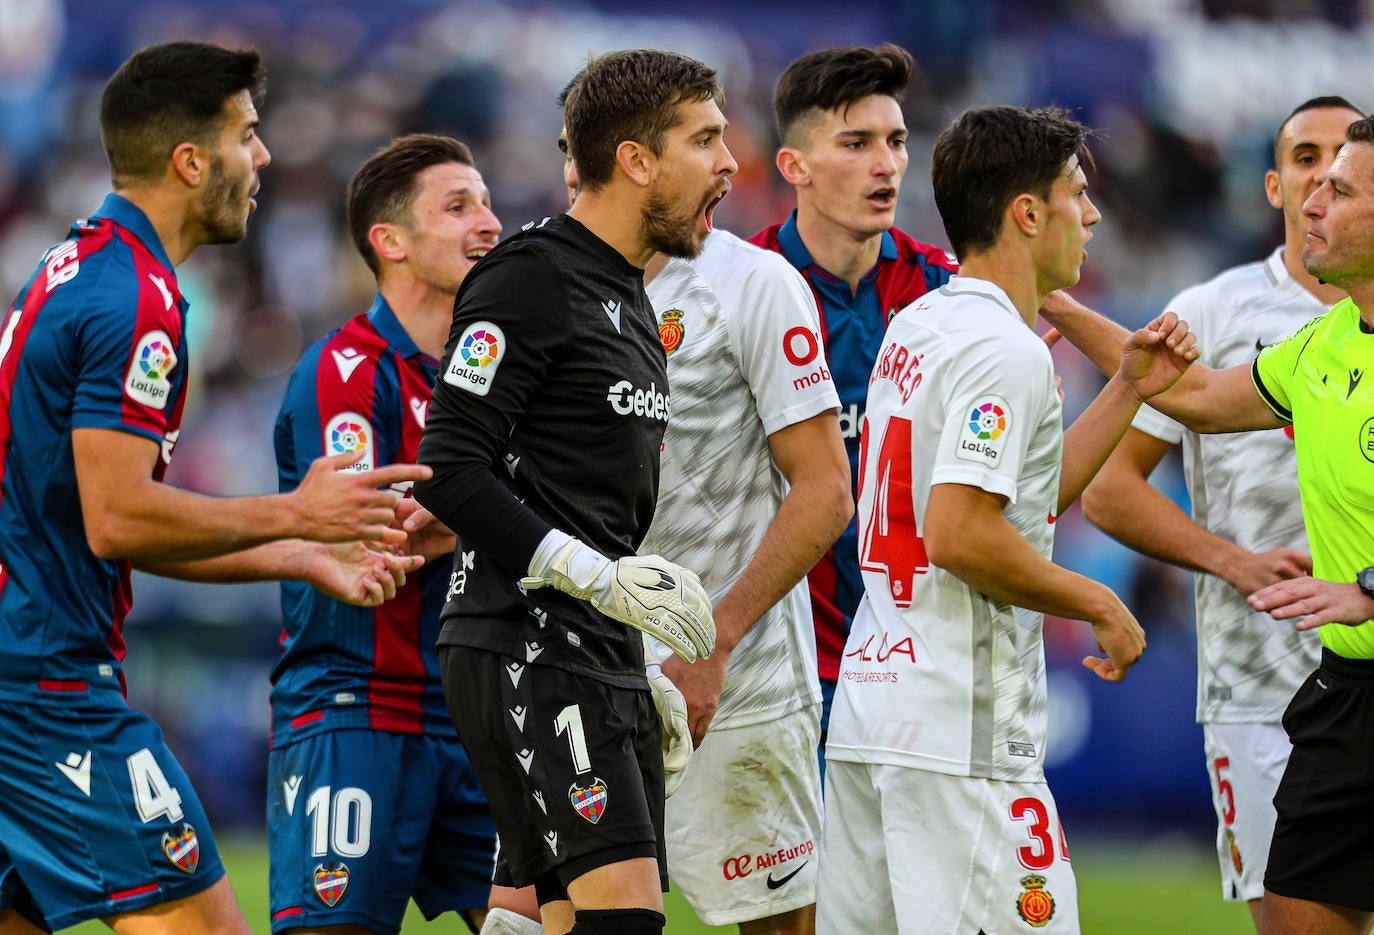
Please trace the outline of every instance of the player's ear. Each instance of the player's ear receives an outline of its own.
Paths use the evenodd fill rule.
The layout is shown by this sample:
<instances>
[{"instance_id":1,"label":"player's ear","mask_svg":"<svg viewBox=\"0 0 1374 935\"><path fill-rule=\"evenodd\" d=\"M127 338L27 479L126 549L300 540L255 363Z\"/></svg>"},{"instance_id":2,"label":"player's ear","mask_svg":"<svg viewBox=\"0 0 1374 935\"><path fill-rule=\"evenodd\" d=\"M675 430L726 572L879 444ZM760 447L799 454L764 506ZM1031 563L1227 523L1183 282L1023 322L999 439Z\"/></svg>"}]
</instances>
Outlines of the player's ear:
<instances>
[{"instance_id":1,"label":"player's ear","mask_svg":"<svg viewBox=\"0 0 1374 935\"><path fill-rule=\"evenodd\" d=\"M170 170L188 187L197 188L206 181L211 160L209 151L188 140L177 145L171 153Z\"/></svg>"},{"instance_id":2,"label":"player's ear","mask_svg":"<svg viewBox=\"0 0 1374 935\"><path fill-rule=\"evenodd\" d=\"M1005 217L1024 235L1034 237L1040 233L1046 207L1041 199L1031 193L1023 193L1013 198L1009 205Z\"/></svg>"},{"instance_id":3,"label":"player's ear","mask_svg":"<svg viewBox=\"0 0 1374 935\"><path fill-rule=\"evenodd\" d=\"M1283 208L1282 195L1279 184L1278 174L1276 170L1271 169L1266 172L1264 182L1266 197L1273 208L1281 210Z\"/></svg>"},{"instance_id":4,"label":"player's ear","mask_svg":"<svg viewBox=\"0 0 1374 935\"><path fill-rule=\"evenodd\" d=\"M379 258L394 262L403 262L406 258L406 246L402 229L396 225L385 223L377 223L370 228L368 234L368 241Z\"/></svg>"},{"instance_id":5,"label":"player's ear","mask_svg":"<svg viewBox=\"0 0 1374 935\"><path fill-rule=\"evenodd\" d=\"M616 164L637 185L643 187L648 185L653 177L657 159L649 148L632 139L619 142L615 152Z\"/></svg>"},{"instance_id":6,"label":"player's ear","mask_svg":"<svg viewBox=\"0 0 1374 935\"><path fill-rule=\"evenodd\" d=\"M776 154L775 163L780 173L786 182L795 187L803 187L810 184L810 176L803 151L789 147L781 147Z\"/></svg>"}]
</instances>

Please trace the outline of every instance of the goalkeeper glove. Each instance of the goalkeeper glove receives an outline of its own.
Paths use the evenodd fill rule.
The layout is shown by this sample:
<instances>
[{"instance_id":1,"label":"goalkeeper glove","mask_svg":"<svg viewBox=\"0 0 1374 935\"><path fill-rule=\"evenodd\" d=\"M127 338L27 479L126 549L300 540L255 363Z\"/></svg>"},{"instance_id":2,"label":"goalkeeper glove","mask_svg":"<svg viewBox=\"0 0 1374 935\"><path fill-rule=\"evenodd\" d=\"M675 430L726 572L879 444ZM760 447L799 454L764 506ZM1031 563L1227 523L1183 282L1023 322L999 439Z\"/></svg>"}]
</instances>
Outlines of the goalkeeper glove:
<instances>
[{"instance_id":1,"label":"goalkeeper glove","mask_svg":"<svg viewBox=\"0 0 1374 935\"><path fill-rule=\"evenodd\" d=\"M658 655L652 645L655 641L645 633L646 672L655 706L662 725L662 743L665 784L665 797L671 797L685 776L685 769L694 751L685 698L669 677L662 673Z\"/></svg>"},{"instance_id":2,"label":"goalkeeper glove","mask_svg":"<svg viewBox=\"0 0 1374 935\"><path fill-rule=\"evenodd\" d=\"M603 614L657 638L689 663L713 653L716 636L709 597L695 574L658 556L628 556L614 561L556 528L548 533L529 562L529 575L519 581L525 590L548 586L586 601Z\"/></svg>"}]
</instances>

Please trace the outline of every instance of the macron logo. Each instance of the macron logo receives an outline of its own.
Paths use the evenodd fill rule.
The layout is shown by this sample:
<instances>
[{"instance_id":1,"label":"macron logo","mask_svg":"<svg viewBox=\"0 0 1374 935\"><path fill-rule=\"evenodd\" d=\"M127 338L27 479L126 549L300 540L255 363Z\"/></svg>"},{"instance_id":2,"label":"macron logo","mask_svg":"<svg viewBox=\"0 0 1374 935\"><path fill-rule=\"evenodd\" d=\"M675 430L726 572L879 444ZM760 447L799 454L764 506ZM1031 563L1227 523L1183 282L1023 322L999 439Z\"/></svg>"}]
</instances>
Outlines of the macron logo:
<instances>
[{"instance_id":1,"label":"macron logo","mask_svg":"<svg viewBox=\"0 0 1374 935\"><path fill-rule=\"evenodd\" d=\"M174 299L163 278L149 272L148 277L157 288L162 295L165 305L165 310L170 312Z\"/></svg>"},{"instance_id":2,"label":"macron logo","mask_svg":"<svg viewBox=\"0 0 1374 935\"><path fill-rule=\"evenodd\" d=\"M621 306L619 302L612 300L603 300L601 304L603 309L607 314L618 333L621 333Z\"/></svg>"},{"instance_id":3,"label":"macron logo","mask_svg":"<svg viewBox=\"0 0 1374 935\"><path fill-rule=\"evenodd\" d=\"M65 762L58 762L54 764L62 774L68 778L85 796L90 797L90 777L91 751L87 750L83 756L75 752L69 753Z\"/></svg>"},{"instance_id":4,"label":"macron logo","mask_svg":"<svg viewBox=\"0 0 1374 935\"><path fill-rule=\"evenodd\" d=\"M287 814L291 816L294 812L294 808L301 785L303 776L299 775L294 775L287 778L283 783L283 790L285 801Z\"/></svg>"},{"instance_id":5,"label":"macron logo","mask_svg":"<svg viewBox=\"0 0 1374 935\"><path fill-rule=\"evenodd\" d=\"M353 348L349 347L342 351L331 351L333 358L338 368L342 380L346 383L365 357Z\"/></svg>"}]
</instances>

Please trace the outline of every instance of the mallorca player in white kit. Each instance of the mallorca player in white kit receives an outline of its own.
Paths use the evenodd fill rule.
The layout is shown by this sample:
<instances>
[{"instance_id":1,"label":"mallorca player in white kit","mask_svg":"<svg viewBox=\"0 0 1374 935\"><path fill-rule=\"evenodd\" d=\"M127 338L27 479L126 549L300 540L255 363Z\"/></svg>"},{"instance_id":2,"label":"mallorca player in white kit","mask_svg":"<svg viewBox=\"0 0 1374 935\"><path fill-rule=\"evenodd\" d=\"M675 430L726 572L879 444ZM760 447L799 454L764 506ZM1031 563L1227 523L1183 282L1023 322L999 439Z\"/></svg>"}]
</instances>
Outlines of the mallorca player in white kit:
<instances>
[{"instance_id":1,"label":"mallorca player in white kit","mask_svg":"<svg viewBox=\"0 0 1374 935\"><path fill-rule=\"evenodd\" d=\"M839 402L824 355L815 304L804 281L784 258L716 229L697 258L670 261L647 285L667 354L675 405L664 442L657 512L641 549L665 551L698 573L713 602L718 637L716 655L689 666L668 658L662 666L687 698L693 740L699 745L674 796L667 801L666 829L671 877L702 920L711 925L739 924L741 932L811 933L821 812L818 743L820 699L814 631L804 576L844 528L853 512L848 465L837 416Z\"/></svg>"},{"instance_id":2,"label":"mallorca player in white kit","mask_svg":"<svg viewBox=\"0 0 1374 935\"><path fill-rule=\"evenodd\" d=\"M818 932L946 933L1077 932L1076 888L1053 798L1044 780L1046 699L1042 614L1088 621L1107 658L1089 656L1083 663L1106 681L1120 681L1144 649L1144 635L1130 612L1107 587L1050 562L1055 518L1075 499L1125 431L1141 400L1170 386L1197 353L1186 325L1169 316L1159 331L1139 330L1124 346L1121 369L1066 434L1050 354L1032 328L1047 293L1076 282L1098 212L1086 195L1087 130L1059 111L987 106L965 112L936 141L932 174L935 198L962 272L937 293L924 296L893 319L870 379L858 505L865 594L845 649L830 733L817 923Z\"/></svg>"},{"instance_id":3,"label":"mallorca player in white kit","mask_svg":"<svg viewBox=\"0 0 1374 935\"><path fill-rule=\"evenodd\" d=\"M1206 759L1218 824L1216 841L1224 899L1247 902L1258 932L1264 873L1277 817L1272 800L1293 748L1280 720L1291 699L1319 663L1321 644L1315 631L1299 631L1251 608L1245 597L1276 581L1312 573L1299 490L1293 428L1203 436L1149 407L1141 407L1132 428L1084 495L1083 512L1091 522L1138 551L1194 570L1198 652L1197 720L1203 725ZM1203 352L1200 362L1216 369L1252 362L1262 348L1292 333L1346 295L1339 287L1322 283L1302 267L1301 255L1308 227L1301 205L1322 181L1346 138L1346 128L1363 115L1342 97L1318 97L1302 103L1282 121L1275 138L1275 167L1265 174L1270 203L1284 212L1285 241L1266 260L1236 267L1181 293L1166 306L1191 321ZM1181 442L1192 518L1148 482L1149 475L1171 447Z\"/></svg>"}]
</instances>

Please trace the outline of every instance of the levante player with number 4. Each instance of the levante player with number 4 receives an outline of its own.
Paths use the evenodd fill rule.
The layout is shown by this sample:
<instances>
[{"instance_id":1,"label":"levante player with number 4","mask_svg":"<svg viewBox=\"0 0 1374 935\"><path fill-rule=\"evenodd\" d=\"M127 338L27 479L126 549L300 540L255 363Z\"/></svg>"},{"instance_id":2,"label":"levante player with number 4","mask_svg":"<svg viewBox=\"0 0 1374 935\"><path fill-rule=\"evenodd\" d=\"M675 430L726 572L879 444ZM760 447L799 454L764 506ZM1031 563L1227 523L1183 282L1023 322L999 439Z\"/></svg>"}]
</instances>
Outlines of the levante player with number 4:
<instances>
[{"instance_id":1,"label":"levante player with number 4","mask_svg":"<svg viewBox=\"0 0 1374 935\"><path fill-rule=\"evenodd\" d=\"M1132 615L1107 587L1051 563L1054 518L1075 499L1126 429L1141 400L1173 384L1195 352L1186 325L1137 333L1124 345L1119 372L1066 434L1049 350L1032 329L1046 292L1076 282L1098 213L1085 192L1086 129L1057 111L998 107L966 111L936 142L933 188L951 243L963 261L960 275L895 316L870 379L860 475L860 559L866 591L847 644L830 733L817 915L817 932L1013 932L1031 926L1053 932L1077 931L1076 887L1043 768L1046 722L1042 613L1089 621L1108 658L1089 656L1083 663L1105 680L1119 681L1144 650L1144 635Z\"/></svg>"}]
</instances>

